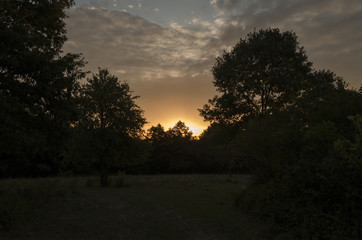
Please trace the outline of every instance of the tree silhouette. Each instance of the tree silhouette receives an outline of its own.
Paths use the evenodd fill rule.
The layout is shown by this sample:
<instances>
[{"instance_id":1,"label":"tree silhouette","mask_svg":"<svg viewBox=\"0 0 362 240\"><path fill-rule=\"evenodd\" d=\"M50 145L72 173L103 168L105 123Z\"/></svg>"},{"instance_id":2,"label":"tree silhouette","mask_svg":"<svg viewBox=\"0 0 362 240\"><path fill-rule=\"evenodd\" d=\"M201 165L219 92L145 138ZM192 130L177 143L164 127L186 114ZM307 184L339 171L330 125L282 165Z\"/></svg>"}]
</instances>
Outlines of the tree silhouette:
<instances>
[{"instance_id":1,"label":"tree silhouette","mask_svg":"<svg viewBox=\"0 0 362 240\"><path fill-rule=\"evenodd\" d=\"M187 140L191 140L193 135L192 131L190 131L189 127L187 127L185 123L181 121L178 121L174 126L167 131L167 136L168 134L170 138L178 138Z\"/></svg>"},{"instance_id":2,"label":"tree silhouette","mask_svg":"<svg viewBox=\"0 0 362 240\"><path fill-rule=\"evenodd\" d=\"M245 39L241 39L230 52L225 52L222 56L217 58L212 70L214 78L214 85L221 94L221 96L216 96L199 110L204 119L213 122L220 122L231 123L240 122L246 119L257 116L266 116L293 103L301 93L312 70L304 50L297 41L297 36L292 31L280 32L279 29L267 29L251 32Z\"/></svg>"},{"instance_id":3,"label":"tree silhouette","mask_svg":"<svg viewBox=\"0 0 362 240\"><path fill-rule=\"evenodd\" d=\"M156 125L158 126L152 126L149 130L148 128L147 134L147 138L152 142L161 142L166 136L166 132L164 131L164 127L160 124Z\"/></svg>"},{"instance_id":4,"label":"tree silhouette","mask_svg":"<svg viewBox=\"0 0 362 240\"><path fill-rule=\"evenodd\" d=\"M81 95L83 105L82 108L82 117L79 124L87 129L89 135L93 158L99 169L101 180L101 186L106 186L108 183L108 172L113 162L125 161L124 157L132 142L132 138L138 138L143 132L142 128L146 121L143 115L143 110L134 102L139 96L132 96L129 86L126 82L120 83L117 77L113 76L105 69L99 69L98 73L92 76L82 88Z\"/></svg>"},{"instance_id":5,"label":"tree silhouette","mask_svg":"<svg viewBox=\"0 0 362 240\"><path fill-rule=\"evenodd\" d=\"M152 144L152 148L150 156L148 162L148 168L151 173L166 173L185 172L191 169L196 159L192 159L193 149L192 150L193 138L192 133L183 121L178 121L173 127L165 131L163 126L159 124L156 126L152 126L148 131L147 135L148 139Z\"/></svg>"},{"instance_id":6,"label":"tree silhouette","mask_svg":"<svg viewBox=\"0 0 362 240\"><path fill-rule=\"evenodd\" d=\"M0 36L1 40L0 49L0 113L1 117L0 122L1 139L0 144L0 156L2 168L9 175L44 175L56 172L68 133L70 122L74 121L75 111L74 96L78 87L77 81L86 75L81 70L84 64L83 60L79 54L62 54L62 47L66 39L66 33L64 19L66 18L65 9L71 7L75 1L67 0L49 1L33 0L35 1L26 0L18 1L4 0L0 2Z\"/></svg>"}]
</instances>

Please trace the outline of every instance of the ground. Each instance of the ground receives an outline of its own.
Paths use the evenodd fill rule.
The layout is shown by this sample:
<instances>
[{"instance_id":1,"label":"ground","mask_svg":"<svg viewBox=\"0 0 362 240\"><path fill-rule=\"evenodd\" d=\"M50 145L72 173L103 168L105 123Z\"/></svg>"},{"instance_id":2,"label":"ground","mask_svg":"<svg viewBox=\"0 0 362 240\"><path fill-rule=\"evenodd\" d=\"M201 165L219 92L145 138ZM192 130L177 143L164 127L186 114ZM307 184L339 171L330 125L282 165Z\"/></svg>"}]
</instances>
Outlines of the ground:
<instances>
[{"instance_id":1,"label":"ground","mask_svg":"<svg viewBox=\"0 0 362 240\"><path fill-rule=\"evenodd\" d=\"M101 188L96 185L96 178L73 179L73 185L77 185L68 196L57 199L53 199L34 207L30 217L15 226L8 232L0 231L0 239L12 239L16 240L27 239L51 239L55 240L62 239L90 240L95 239L109 240L118 239L189 239L205 240L242 239L263 239L262 233L265 229L265 225L249 216L245 216L242 211L234 206L235 197L247 184L249 176L236 175L232 176L222 175L160 175L156 176L125 176L123 187L117 187ZM113 179L117 184L118 178Z\"/></svg>"}]
</instances>

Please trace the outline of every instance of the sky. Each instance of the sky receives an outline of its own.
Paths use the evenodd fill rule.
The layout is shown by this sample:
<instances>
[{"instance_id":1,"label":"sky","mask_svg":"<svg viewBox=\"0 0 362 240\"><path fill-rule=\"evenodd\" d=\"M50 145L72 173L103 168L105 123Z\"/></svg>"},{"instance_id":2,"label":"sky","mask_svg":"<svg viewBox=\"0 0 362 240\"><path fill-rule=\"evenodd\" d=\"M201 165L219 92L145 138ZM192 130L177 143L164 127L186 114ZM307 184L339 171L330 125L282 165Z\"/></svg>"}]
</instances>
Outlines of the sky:
<instances>
[{"instance_id":1,"label":"sky","mask_svg":"<svg viewBox=\"0 0 362 240\"><path fill-rule=\"evenodd\" d=\"M229 51L241 38L245 38L248 33L263 28L278 28L282 31L294 31L297 35L300 46L304 46L307 54L315 69L329 69L349 83L350 87L358 89L362 83L362 0L181 0L75 0L76 5L67 11L69 17L66 22L68 40L63 47L64 52L82 53L88 63L85 68L93 73L98 72L98 67L106 68L120 80L128 82L134 95L140 96L136 103L145 111L145 116L148 122L146 129L159 123L167 129L175 124L179 120L184 121L196 135L208 126L208 122L204 122L198 111L211 98L217 93L212 81L211 69L217 56L221 55L224 50Z\"/></svg>"}]
</instances>

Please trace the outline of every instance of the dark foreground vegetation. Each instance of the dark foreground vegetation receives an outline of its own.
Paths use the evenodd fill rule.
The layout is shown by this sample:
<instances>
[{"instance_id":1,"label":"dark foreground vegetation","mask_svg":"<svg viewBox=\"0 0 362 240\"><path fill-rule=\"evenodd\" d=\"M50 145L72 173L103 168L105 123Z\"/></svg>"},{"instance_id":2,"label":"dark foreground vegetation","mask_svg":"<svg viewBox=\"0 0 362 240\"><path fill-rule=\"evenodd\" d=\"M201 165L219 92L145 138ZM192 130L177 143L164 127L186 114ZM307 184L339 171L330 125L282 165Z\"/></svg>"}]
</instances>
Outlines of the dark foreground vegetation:
<instances>
[{"instance_id":1,"label":"dark foreground vegetation","mask_svg":"<svg viewBox=\"0 0 362 240\"><path fill-rule=\"evenodd\" d=\"M0 34L2 41L0 47L0 178L6 178L92 175L99 174L101 187L115 185L108 176L121 172L133 174L204 173L247 173L253 175L253 181L244 189L241 182L234 200L239 209L229 212L235 219L226 223L226 228L243 223L245 213L271 224L268 239L362 239L362 89L350 89L345 81L330 71L314 69L303 47L299 45L296 34L290 31L282 32L278 29L264 29L252 32L238 42L231 51L217 58L212 70L215 87L219 93L200 109L200 114L211 126L196 139L182 121L166 131L160 124L144 132L143 127L146 122L143 111L136 103L136 99L126 82L121 82L105 68L90 76L81 69L85 64L81 54L63 53L61 49L66 39L64 20L65 10L75 3L69 0L48 1L6 0L0 3ZM78 204L79 208L91 201L113 201L115 196L132 197L140 193L147 200L147 191L154 191L168 199L185 189L187 201L194 202L204 191L198 188L196 196L190 195L194 183L170 190L149 188L135 194L137 187L114 190L79 190L77 180L65 184L67 180L39 180L40 188L35 180L3 181L1 190L2 212L1 225L3 231L11 231L21 219L37 215L35 205L48 206L64 203L69 212ZM139 207L151 212L146 218L150 222L155 221L151 214L158 202L139 202ZM211 187L209 192L224 198L228 194ZM187 233L179 223L170 221L171 227L181 227L178 231ZM109 214L101 211L94 214L101 219ZM142 211L137 210L130 216L135 216ZM138 222L132 222L131 227L136 227ZM102 192L108 197L99 197ZM122 220L112 215L117 222ZM79 83L87 77L85 84Z\"/></svg>"}]
</instances>

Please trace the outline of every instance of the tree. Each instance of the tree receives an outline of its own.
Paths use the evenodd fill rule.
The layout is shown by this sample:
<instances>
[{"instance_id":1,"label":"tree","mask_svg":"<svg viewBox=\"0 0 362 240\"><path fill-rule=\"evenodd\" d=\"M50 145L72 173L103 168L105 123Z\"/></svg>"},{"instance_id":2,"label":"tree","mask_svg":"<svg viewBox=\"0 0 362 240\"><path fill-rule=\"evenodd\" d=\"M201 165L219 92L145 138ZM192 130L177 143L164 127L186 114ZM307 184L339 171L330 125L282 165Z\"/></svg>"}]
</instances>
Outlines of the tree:
<instances>
[{"instance_id":1,"label":"tree","mask_svg":"<svg viewBox=\"0 0 362 240\"><path fill-rule=\"evenodd\" d=\"M229 172L232 170L234 171L236 167L234 163L233 155L234 149L230 147L232 142L239 130L236 126L224 124L216 123L212 123L209 127L200 134L199 139L199 148L201 149L202 155L199 159L204 162L198 162L204 166L201 167L206 169L210 172L224 173ZM235 149L238 153L240 147L239 145Z\"/></svg>"},{"instance_id":2,"label":"tree","mask_svg":"<svg viewBox=\"0 0 362 240\"><path fill-rule=\"evenodd\" d=\"M362 100L361 90L347 89L347 83L330 71L312 70L304 50L298 43L293 32L280 33L278 29L267 29L252 33L242 40L229 52L218 58L213 68L214 83L221 95L214 98L199 111L204 119L213 122L212 126L228 124L236 128L236 136L223 146L223 151L228 153L228 159L245 162L254 171L254 181L240 196L239 200L245 210L255 213L277 226L275 230L278 235L270 238L307 239L361 239L361 151L360 136ZM207 131L203 138L208 137Z\"/></svg>"},{"instance_id":3,"label":"tree","mask_svg":"<svg viewBox=\"0 0 362 240\"><path fill-rule=\"evenodd\" d=\"M3 0L0 4L0 36L2 40L0 46L0 86L1 108L0 132L2 141L0 141L0 158L3 166L11 171L10 175L35 175L55 173L67 136L70 123L74 120L75 112L74 98L78 85L77 81L86 75L81 69L85 63L79 54L63 54L61 49L66 39L66 33L64 19L66 18L65 9L71 7L75 2L71 0L57 0L53 1L41 0Z\"/></svg>"},{"instance_id":4,"label":"tree","mask_svg":"<svg viewBox=\"0 0 362 240\"><path fill-rule=\"evenodd\" d=\"M160 173L168 173L169 171L170 160L169 147L169 143L166 132L161 124L157 124L159 125L153 126L147 130L147 140L151 143L151 147L150 156L145 164L147 173L153 173L151 174Z\"/></svg>"},{"instance_id":5,"label":"tree","mask_svg":"<svg viewBox=\"0 0 362 240\"><path fill-rule=\"evenodd\" d=\"M167 131L167 135L168 135L173 139L182 139L187 141L192 139L192 135L193 135L192 131L190 131L189 127L187 127L185 123L181 121L178 121L175 125L175 126L171 128Z\"/></svg>"},{"instance_id":6,"label":"tree","mask_svg":"<svg viewBox=\"0 0 362 240\"><path fill-rule=\"evenodd\" d=\"M294 103L296 98L300 95L306 84L312 71L311 64L308 60L303 47L300 47L295 33L288 31L282 33L277 29L267 29L249 33L245 39L241 39L230 52L225 52L222 56L217 58L212 70L214 78L214 85L221 94L221 96L216 96L199 110L204 119L211 122L232 123L241 122L249 118L267 116Z\"/></svg>"},{"instance_id":7,"label":"tree","mask_svg":"<svg viewBox=\"0 0 362 240\"><path fill-rule=\"evenodd\" d=\"M149 130L148 128L147 134L147 138L152 142L159 142L163 140L161 139L164 139L166 135L166 131L165 133L164 128L161 124L156 125L158 126L152 126Z\"/></svg>"},{"instance_id":8,"label":"tree","mask_svg":"<svg viewBox=\"0 0 362 240\"><path fill-rule=\"evenodd\" d=\"M101 186L106 186L108 183L108 175L110 167L116 162L121 163L126 161L125 157L133 142L133 139L140 137L143 132L142 128L146 121L143 115L143 110L134 102L139 96L132 96L128 83L124 82L120 83L117 77L110 74L107 69L99 69L98 73L92 76L82 88L81 94L82 102L82 117L78 124L87 130L89 142L91 149L92 156L97 165L100 174Z\"/></svg>"},{"instance_id":9,"label":"tree","mask_svg":"<svg viewBox=\"0 0 362 240\"><path fill-rule=\"evenodd\" d=\"M192 165L194 164L194 160L192 156L193 152L192 146L193 134L189 129L184 122L178 121L173 127L165 131L162 125L152 126L148 131L147 137L152 144L151 154L148 161L148 168L151 173L166 173L185 172L191 169Z\"/></svg>"},{"instance_id":10,"label":"tree","mask_svg":"<svg viewBox=\"0 0 362 240\"><path fill-rule=\"evenodd\" d=\"M293 119L301 119L305 126L311 127L327 121L333 122L337 128L339 132L346 136L352 137L354 134L354 127L352 121L349 121L347 117L351 115L362 114L362 94L355 90L347 88L348 84L340 77L336 76L333 72L323 70L321 71L314 71L311 77L312 81L307 86L306 90L296 103L295 107L289 111Z\"/></svg>"}]
</instances>

